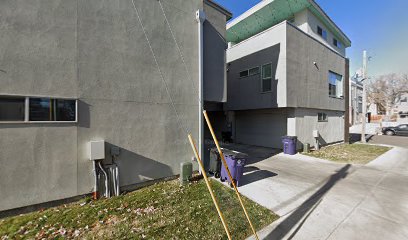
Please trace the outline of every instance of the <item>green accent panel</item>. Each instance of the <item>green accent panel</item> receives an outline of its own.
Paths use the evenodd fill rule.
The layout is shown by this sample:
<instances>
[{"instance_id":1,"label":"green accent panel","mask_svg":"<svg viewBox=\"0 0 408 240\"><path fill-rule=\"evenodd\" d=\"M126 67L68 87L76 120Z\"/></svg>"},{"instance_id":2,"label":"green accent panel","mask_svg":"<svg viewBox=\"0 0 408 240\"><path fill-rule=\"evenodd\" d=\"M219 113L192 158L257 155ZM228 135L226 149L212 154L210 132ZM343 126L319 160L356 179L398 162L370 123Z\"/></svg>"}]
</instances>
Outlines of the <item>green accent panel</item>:
<instances>
[{"instance_id":1,"label":"green accent panel","mask_svg":"<svg viewBox=\"0 0 408 240\"><path fill-rule=\"evenodd\" d=\"M233 26L227 29L227 35L226 37L228 42L233 42L238 43L267 29L285 20L287 20L294 16L294 14L306 8L308 8L339 40L344 43L347 48L351 45L350 40L344 37L336 28L330 20L329 20L308 1L310 0L274 0L274 1L255 12L251 15L237 23Z\"/></svg>"},{"instance_id":2,"label":"green accent panel","mask_svg":"<svg viewBox=\"0 0 408 240\"><path fill-rule=\"evenodd\" d=\"M275 0L251 15L242 21L236 24L227 30L227 41L232 42L239 42L246 39L271 27L291 17L296 13L311 5L307 0Z\"/></svg>"}]
</instances>

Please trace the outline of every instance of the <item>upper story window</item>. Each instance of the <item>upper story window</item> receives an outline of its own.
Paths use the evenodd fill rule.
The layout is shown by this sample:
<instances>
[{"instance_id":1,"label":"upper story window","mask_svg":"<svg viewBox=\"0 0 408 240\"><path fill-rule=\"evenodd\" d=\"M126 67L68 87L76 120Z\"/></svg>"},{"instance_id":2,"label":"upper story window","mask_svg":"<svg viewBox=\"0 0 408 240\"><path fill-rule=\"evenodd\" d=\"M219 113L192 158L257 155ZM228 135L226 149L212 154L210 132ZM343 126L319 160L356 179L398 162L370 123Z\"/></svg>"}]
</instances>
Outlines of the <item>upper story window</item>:
<instances>
[{"instance_id":1,"label":"upper story window","mask_svg":"<svg viewBox=\"0 0 408 240\"><path fill-rule=\"evenodd\" d=\"M240 72L240 77L243 78L244 77L248 77L249 75L249 71L247 70L243 71Z\"/></svg>"},{"instance_id":2,"label":"upper story window","mask_svg":"<svg viewBox=\"0 0 408 240\"><path fill-rule=\"evenodd\" d=\"M66 99L27 97L19 97L8 96L4 97L0 97L0 122L77 122L77 101L72 99Z\"/></svg>"},{"instance_id":3,"label":"upper story window","mask_svg":"<svg viewBox=\"0 0 408 240\"><path fill-rule=\"evenodd\" d=\"M341 98L343 97L343 79L342 75L340 75L331 71L329 71L329 77L328 81L329 85L329 95L330 97Z\"/></svg>"},{"instance_id":4,"label":"upper story window","mask_svg":"<svg viewBox=\"0 0 408 240\"><path fill-rule=\"evenodd\" d=\"M333 45L339 48L343 47L342 46L341 41L340 43L337 39L333 38Z\"/></svg>"},{"instance_id":5,"label":"upper story window","mask_svg":"<svg viewBox=\"0 0 408 240\"><path fill-rule=\"evenodd\" d=\"M260 68L259 67L256 67L249 69L249 76L251 76L256 75L260 73Z\"/></svg>"},{"instance_id":6,"label":"upper story window","mask_svg":"<svg viewBox=\"0 0 408 240\"><path fill-rule=\"evenodd\" d=\"M318 35L320 35L323 39L327 40L327 34L326 30L325 30L319 26L317 26L317 31Z\"/></svg>"},{"instance_id":7,"label":"upper story window","mask_svg":"<svg viewBox=\"0 0 408 240\"><path fill-rule=\"evenodd\" d=\"M325 113L318 113L318 122L328 122L328 115Z\"/></svg>"},{"instance_id":8,"label":"upper story window","mask_svg":"<svg viewBox=\"0 0 408 240\"><path fill-rule=\"evenodd\" d=\"M258 67L254 67L248 70L242 71L240 73L240 78L242 78L255 75L259 74L260 70L260 68Z\"/></svg>"},{"instance_id":9,"label":"upper story window","mask_svg":"<svg viewBox=\"0 0 408 240\"><path fill-rule=\"evenodd\" d=\"M0 97L0 121L24 121L25 119L25 98L23 97Z\"/></svg>"},{"instance_id":10,"label":"upper story window","mask_svg":"<svg viewBox=\"0 0 408 240\"><path fill-rule=\"evenodd\" d=\"M261 87L261 92L267 92L272 91L272 64L266 64L262 66L262 70Z\"/></svg>"}]
</instances>

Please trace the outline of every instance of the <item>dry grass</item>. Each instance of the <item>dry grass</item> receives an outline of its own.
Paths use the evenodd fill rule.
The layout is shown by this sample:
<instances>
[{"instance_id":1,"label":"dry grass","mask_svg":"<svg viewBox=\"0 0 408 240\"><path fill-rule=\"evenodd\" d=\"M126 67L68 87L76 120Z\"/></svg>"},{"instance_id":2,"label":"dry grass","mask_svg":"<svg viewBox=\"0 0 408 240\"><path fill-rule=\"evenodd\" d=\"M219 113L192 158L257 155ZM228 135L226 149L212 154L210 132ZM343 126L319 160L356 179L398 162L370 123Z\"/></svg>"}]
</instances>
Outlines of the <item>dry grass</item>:
<instances>
[{"instance_id":1,"label":"dry grass","mask_svg":"<svg viewBox=\"0 0 408 240\"><path fill-rule=\"evenodd\" d=\"M96 201L85 199L81 201L50 209L0 220L0 239L56 239L60 238L79 239L227 239L203 179L181 187L176 180L156 184L118 197ZM216 181L212 180L213 187L234 239L244 239L251 234L251 230L241 209L234 192ZM273 212L260 206L248 199L244 198L245 205L256 228L260 229L278 218Z\"/></svg>"},{"instance_id":2,"label":"dry grass","mask_svg":"<svg viewBox=\"0 0 408 240\"><path fill-rule=\"evenodd\" d=\"M303 153L306 155L310 156L329 160L337 162L345 163L358 164L365 164L373 160L386 152L392 148L387 147L370 145L366 144L361 144L355 143L357 144L340 144L321 148L321 149L317 151L313 151L309 153Z\"/></svg>"}]
</instances>

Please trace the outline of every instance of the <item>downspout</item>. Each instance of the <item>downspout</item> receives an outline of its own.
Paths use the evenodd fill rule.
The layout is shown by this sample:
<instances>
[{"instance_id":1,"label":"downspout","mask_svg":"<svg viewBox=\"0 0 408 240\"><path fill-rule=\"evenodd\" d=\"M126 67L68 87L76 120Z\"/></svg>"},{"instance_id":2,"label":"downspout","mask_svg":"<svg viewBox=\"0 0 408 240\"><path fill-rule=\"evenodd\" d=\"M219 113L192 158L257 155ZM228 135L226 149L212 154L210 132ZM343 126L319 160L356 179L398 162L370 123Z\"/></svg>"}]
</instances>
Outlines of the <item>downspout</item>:
<instances>
[{"instance_id":1,"label":"downspout","mask_svg":"<svg viewBox=\"0 0 408 240\"><path fill-rule=\"evenodd\" d=\"M203 96L203 56L204 40L203 35L204 37L203 25L206 18L204 11L200 9L201 10L197 10L196 15L196 20L198 24L198 52L199 62L198 60L199 68L199 84L198 88L199 96L198 102L199 106L198 119L199 129L199 154L201 159L203 159L204 153L203 139L204 135L203 114L204 107L203 106L204 101ZM200 172L201 174L201 170L200 168Z\"/></svg>"}]
</instances>

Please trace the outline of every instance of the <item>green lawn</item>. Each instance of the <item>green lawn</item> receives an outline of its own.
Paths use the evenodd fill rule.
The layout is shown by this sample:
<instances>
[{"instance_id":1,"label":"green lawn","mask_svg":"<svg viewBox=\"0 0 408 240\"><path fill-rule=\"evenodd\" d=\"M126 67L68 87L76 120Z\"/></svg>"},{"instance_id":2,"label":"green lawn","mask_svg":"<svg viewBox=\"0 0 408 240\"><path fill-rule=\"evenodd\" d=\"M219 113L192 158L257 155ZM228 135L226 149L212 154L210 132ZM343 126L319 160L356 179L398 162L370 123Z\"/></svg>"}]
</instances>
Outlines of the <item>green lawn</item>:
<instances>
[{"instance_id":1,"label":"green lawn","mask_svg":"<svg viewBox=\"0 0 408 240\"><path fill-rule=\"evenodd\" d=\"M302 153L309 156L330 160L337 162L345 163L358 164L365 164L373 160L384 153L392 148L387 147L355 143L357 144L341 144L324 147L317 151L313 151L309 153Z\"/></svg>"},{"instance_id":2,"label":"green lawn","mask_svg":"<svg viewBox=\"0 0 408 240\"><path fill-rule=\"evenodd\" d=\"M64 238L91 239L188 239L227 239L210 195L203 180L180 187L177 180L160 183L117 197L95 201L88 199L54 208L0 220L0 239L47 238L47 239ZM216 181L212 180L211 182L231 232L234 239L244 239L252 233L234 192ZM279 217L272 212L260 206L245 197L244 202L254 225L258 230L269 224Z\"/></svg>"}]
</instances>

